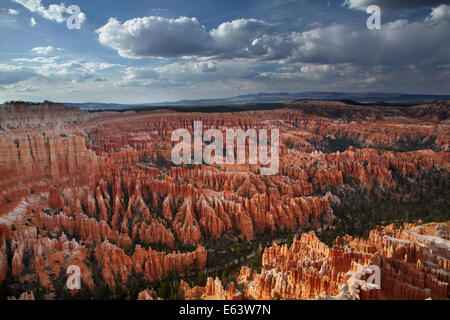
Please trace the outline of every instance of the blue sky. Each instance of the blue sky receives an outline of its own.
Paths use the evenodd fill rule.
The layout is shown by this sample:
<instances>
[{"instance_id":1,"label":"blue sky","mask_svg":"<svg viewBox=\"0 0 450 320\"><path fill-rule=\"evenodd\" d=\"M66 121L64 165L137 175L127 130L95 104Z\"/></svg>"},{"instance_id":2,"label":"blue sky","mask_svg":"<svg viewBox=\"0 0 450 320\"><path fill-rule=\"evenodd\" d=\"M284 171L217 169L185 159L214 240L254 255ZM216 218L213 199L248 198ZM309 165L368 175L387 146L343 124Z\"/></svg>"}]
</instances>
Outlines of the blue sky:
<instances>
[{"instance_id":1,"label":"blue sky","mask_svg":"<svg viewBox=\"0 0 450 320\"><path fill-rule=\"evenodd\" d=\"M97 102L136 103L223 97L259 92L338 91L362 92L366 91L446 94L450 94L450 0L241 0L166 0L88 1L0 0L0 101L19 99L30 101ZM368 30L366 7L374 4L381 8L382 30ZM70 15L66 10L72 4L80 7L80 29L69 30L65 21Z\"/></svg>"}]
</instances>

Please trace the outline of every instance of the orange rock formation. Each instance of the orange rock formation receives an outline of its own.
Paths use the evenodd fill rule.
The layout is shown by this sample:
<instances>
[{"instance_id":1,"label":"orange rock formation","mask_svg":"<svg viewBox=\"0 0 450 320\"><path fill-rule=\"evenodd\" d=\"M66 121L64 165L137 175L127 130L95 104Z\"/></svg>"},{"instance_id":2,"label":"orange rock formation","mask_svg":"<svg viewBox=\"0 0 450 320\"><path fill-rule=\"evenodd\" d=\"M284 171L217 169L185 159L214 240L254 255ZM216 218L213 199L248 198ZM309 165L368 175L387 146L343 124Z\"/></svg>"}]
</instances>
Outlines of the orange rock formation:
<instances>
[{"instance_id":1,"label":"orange rock formation","mask_svg":"<svg viewBox=\"0 0 450 320\"><path fill-rule=\"evenodd\" d=\"M182 113L166 110L147 112L87 112L50 103L32 106L25 104L0 106L0 282L9 279L23 286L23 292L30 292L25 284L39 281L45 289L52 291L52 279L73 263L82 269L82 282L91 289L96 285L93 274L98 272L111 289L126 282L128 277L139 273L149 280L163 277L173 270L179 274L205 267L210 239L250 240L285 232L296 232L306 226L316 228L331 224L335 218L331 204L341 202L331 191L340 190L378 189L388 192L397 188L399 176L415 184L416 179L436 172L448 180L450 131L446 120L436 116L448 112L448 102L441 102L410 108L357 107L335 102L299 102L277 110L221 113ZM314 298L323 293L336 296L348 281L347 270L358 271L356 263L365 266L370 262L379 265L383 272L382 288L377 298L447 298L445 271L449 267L445 252L434 258L437 247L424 238L406 232L410 227L399 230L381 229L372 233L368 241L345 238L346 247L327 248L312 235L305 235L290 248L273 247L264 254L264 269L260 275L251 275L244 269L241 275L248 283L245 295L259 299L279 297ZM170 162L171 136L174 129L185 128L192 131L195 120L203 121L204 130L211 128L280 128L280 171L274 176L261 176L256 165L175 166ZM220 280L210 278L205 288L197 288L203 297L242 298L234 286L222 287ZM187 297L193 297L193 290L185 286ZM372 294L361 292L361 298L373 298ZM147 292L142 297L155 297Z\"/></svg>"},{"instance_id":2,"label":"orange rock formation","mask_svg":"<svg viewBox=\"0 0 450 320\"><path fill-rule=\"evenodd\" d=\"M274 245L265 250L262 262L263 268L261 274L252 274L248 268L243 268L238 278L240 282L245 284L245 293L247 298L256 299L272 299L276 298L291 299L332 299L448 299L450 295L449 279L450 261L450 222L421 225L406 224L398 229L393 225L371 231L368 241L348 236L336 240L336 246L329 248L318 240L314 233L303 234L299 240L294 240L291 247ZM380 287L371 286L372 282L366 283L371 273L366 269L371 266L378 266L380 270Z\"/></svg>"}]
</instances>

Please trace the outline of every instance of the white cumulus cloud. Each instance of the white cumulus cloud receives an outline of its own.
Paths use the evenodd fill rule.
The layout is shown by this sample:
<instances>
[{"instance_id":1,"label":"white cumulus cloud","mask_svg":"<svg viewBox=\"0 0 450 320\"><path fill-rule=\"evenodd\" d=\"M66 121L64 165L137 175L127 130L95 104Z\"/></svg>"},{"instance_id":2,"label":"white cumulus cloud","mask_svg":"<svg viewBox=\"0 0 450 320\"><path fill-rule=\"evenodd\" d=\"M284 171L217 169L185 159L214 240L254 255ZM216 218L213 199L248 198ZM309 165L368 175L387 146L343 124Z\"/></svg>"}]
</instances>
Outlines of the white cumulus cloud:
<instances>
[{"instance_id":1,"label":"white cumulus cloud","mask_svg":"<svg viewBox=\"0 0 450 320\"><path fill-rule=\"evenodd\" d=\"M426 21L433 22L450 22L450 5L441 5L437 7L432 9L432 11Z\"/></svg>"},{"instance_id":2,"label":"white cumulus cloud","mask_svg":"<svg viewBox=\"0 0 450 320\"><path fill-rule=\"evenodd\" d=\"M200 24L196 18L180 17L176 19L169 19L155 16L131 19L122 24L116 18L110 18L106 25L103 26L96 31L99 35L99 41L103 44L117 50L120 55L126 57L144 57L151 56L174 57L192 55L205 53L209 50L208 45L210 42L210 35Z\"/></svg>"},{"instance_id":3,"label":"white cumulus cloud","mask_svg":"<svg viewBox=\"0 0 450 320\"><path fill-rule=\"evenodd\" d=\"M56 48L52 46L49 46L45 47L36 47L30 50L33 52L37 54L48 54L55 51L64 51L64 49L60 48Z\"/></svg>"},{"instance_id":4,"label":"white cumulus cloud","mask_svg":"<svg viewBox=\"0 0 450 320\"><path fill-rule=\"evenodd\" d=\"M196 18L180 17L176 19L171 19L155 16L136 18L120 23L116 18L110 18L107 23L96 31L99 36L99 42L116 50L121 56L130 58L153 57L172 58L176 57L199 56L207 57L212 56L244 56L248 55L247 49L255 37L261 36L272 28L270 24L261 20L253 19L241 19L223 23L216 29L208 31L199 22Z\"/></svg>"},{"instance_id":5,"label":"white cumulus cloud","mask_svg":"<svg viewBox=\"0 0 450 320\"><path fill-rule=\"evenodd\" d=\"M59 4L50 4L47 8L43 5L41 0L12 0L17 3L20 4L33 13L37 13L43 17L49 20L55 21L59 23L66 21L68 15L68 11L64 3ZM83 23L86 19L86 15L80 11L79 18L80 23Z\"/></svg>"}]
</instances>

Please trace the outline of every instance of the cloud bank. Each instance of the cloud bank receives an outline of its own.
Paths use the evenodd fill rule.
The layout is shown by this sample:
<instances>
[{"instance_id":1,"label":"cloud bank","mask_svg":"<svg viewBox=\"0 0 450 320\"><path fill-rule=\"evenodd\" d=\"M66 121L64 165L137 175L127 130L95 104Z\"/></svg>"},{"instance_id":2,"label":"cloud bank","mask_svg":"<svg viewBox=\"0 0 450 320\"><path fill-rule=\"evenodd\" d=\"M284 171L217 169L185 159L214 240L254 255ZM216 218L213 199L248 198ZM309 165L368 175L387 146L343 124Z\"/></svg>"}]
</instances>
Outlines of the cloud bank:
<instances>
[{"instance_id":1,"label":"cloud bank","mask_svg":"<svg viewBox=\"0 0 450 320\"><path fill-rule=\"evenodd\" d=\"M203 59L226 59L244 58L268 61L313 63L318 64L329 64L350 63L371 65L378 64L393 66L397 64L427 62L450 63L450 45L448 38L450 6L442 5L433 9L425 21L412 22L402 19L385 24L380 32L374 32L365 28L355 30L346 25L334 24L309 30L304 32L279 32L275 26L262 20L250 19L241 19L223 23L216 28L209 31L202 26L196 18L181 17L176 19L169 19L156 16L132 19L121 23L116 19L111 19L97 31L100 43L117 51L124 58L148 58L153 57L166 59L184 57Z\"/></svg>"}]
</instances>

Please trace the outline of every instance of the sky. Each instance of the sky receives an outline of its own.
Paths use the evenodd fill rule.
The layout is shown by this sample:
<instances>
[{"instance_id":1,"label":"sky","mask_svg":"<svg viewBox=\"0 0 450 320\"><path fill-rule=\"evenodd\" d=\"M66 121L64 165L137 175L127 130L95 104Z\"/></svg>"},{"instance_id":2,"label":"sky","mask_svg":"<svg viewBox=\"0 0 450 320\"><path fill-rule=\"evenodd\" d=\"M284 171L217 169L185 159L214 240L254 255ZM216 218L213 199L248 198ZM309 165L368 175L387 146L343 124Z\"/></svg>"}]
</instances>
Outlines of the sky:
<instances>
[{"instance_id":1,"label":"sky","mask_svg":"<svg viewBox=\"0 0 450 320\"><path fill-rule=\"evenodd\" d=\"M228 97L259 92L337 91L342 92L388 92L434 94L450 94L450 0L188 0L81 0L0 0L0 102L9 100L75 102L142 103ZM370 5L378 5L381 13L381 29L369 29L366 22L371 15L365 12ZM81 11L73 11L72 5L78 6Z\"/></svg>"}]
</instances>

